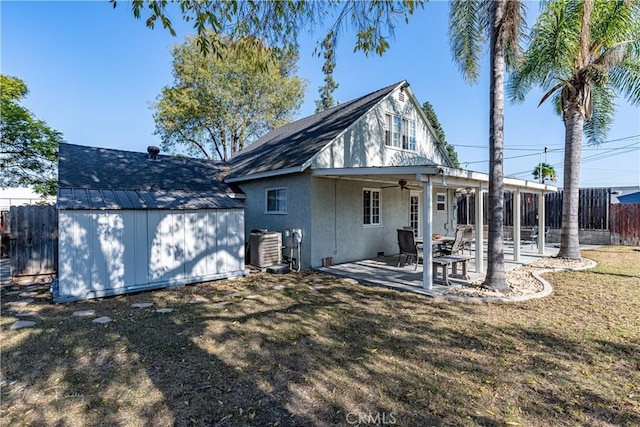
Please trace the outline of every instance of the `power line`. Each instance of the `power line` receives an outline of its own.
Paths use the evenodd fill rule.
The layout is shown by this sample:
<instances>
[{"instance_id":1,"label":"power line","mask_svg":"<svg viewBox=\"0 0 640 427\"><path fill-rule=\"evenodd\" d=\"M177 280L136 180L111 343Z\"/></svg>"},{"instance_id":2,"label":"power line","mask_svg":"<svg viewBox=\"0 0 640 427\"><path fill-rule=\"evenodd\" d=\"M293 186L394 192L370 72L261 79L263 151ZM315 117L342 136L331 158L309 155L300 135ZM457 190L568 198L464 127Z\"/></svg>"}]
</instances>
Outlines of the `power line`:
<instances>
[{"instance_id":1,"label":"power line","mask_svg":"<svg viewBox=\"0 0 640 427\"><path fill-rule=\"evenodd\" d=\"M640 145L640 141L622 147L618 147L604 151L604 152L583 157L581 160L581 164L585 163L589 163L595 161L628 153L633 152L637 150L636 145ZM508 175L516 177L521 175L530 174L532 170L524 171ZM556 166L560 166L564 164L564 162L559 162L551 165L552 167ZM617 151L622 150L624 151Z\"/></svg>"},{"instance_id":2,"label":"power line","mask_svg":"<svg viewBox=\"0 0 640 427\"><path fill-rule=\"evenodd\" d=\"M640 138L640 134L638 135L633 135L616 139L605 141L597 145L599 146L605 144L616 142L624 141L635 138ZM514 148L506 146L503 148L510 151L533 151L540 152L540 148ZM468 148L485 149L489 148L486 146L471 145L459 144L450 144L455 147ZM553 146L559 146L564 147L565 143L549 144L548 143L544 145L548 147ZM583 141L582 147L592 146L591 144L585 143ZM554 151L563 151L563 149L556 149L552 150L549 150L549 152Z\"/></svg>"}]
</instances>

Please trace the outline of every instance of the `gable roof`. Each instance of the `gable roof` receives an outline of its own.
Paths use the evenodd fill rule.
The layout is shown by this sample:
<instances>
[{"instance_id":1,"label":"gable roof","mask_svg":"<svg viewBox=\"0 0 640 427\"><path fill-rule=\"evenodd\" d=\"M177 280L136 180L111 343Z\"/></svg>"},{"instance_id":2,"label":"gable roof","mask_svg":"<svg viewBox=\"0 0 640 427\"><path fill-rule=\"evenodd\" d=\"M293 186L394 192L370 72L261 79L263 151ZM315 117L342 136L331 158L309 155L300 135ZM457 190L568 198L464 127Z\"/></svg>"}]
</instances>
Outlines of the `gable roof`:
<instances>
[{"instance_id":1,"label":"gable roof","mask_svg":"<svg viewBox=\"0 0 640 427\"><path fill-rule=\"evenodd\" d=\"M232 180L240 177L286 169L292 169L299 168L298 172L302 171L303 166L327 145L353 124L357 120L369 111L396 88L405 83L404 80L397 83L358 98L288 124L269 132L247 147L239 154L230 161L230 172L226 178Z\"/></svg>"},{"instance_id":2,"label":"gable roof","mask_svg":"<svg viewBox=\"0 0 640 427\"><path fill-rule=\"evenodd\" d=\"M223 182L221 175L224 171L223 163L210 160L159 155L156 160L149 159L148 153L142 153L61 143L59 149L58 182L58 209L164 209L225 208L242 207L242 203L229 197L241 192Z\"/></svg>"}]
</instances>

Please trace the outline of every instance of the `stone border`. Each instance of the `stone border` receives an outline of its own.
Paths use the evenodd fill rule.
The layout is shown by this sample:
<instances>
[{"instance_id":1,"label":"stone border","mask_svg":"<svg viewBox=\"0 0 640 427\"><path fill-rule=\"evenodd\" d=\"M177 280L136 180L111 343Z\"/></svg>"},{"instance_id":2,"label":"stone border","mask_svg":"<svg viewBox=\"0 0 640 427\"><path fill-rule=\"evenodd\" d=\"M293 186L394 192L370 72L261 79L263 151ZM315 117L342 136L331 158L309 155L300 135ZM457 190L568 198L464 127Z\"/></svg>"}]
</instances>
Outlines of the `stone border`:
<instances>
[{"instance_id":1,"label":"stone border","mask_svg":"<svg viewBox=\"0 0 640 427\"><path fill-rule=\"evenodd\" d=\"M557 268L537 270L531 271L534 278L540 281L543 286L543 290L536 293L515 296L495 297L474 297L468 296L446 295L448 294L433 298L437 300L460 302L482 303L483 302L488 303L497 302L506 303L521 302L533 299L542 298L548 296L552 293L553 289L550 283L541 277L541 275L549 272L564 271L579 271L594 268L598 263L594 261L586 258L582 258L589 261L589 265L582 267L575 267Z\"/></svg>"}]
</instances>

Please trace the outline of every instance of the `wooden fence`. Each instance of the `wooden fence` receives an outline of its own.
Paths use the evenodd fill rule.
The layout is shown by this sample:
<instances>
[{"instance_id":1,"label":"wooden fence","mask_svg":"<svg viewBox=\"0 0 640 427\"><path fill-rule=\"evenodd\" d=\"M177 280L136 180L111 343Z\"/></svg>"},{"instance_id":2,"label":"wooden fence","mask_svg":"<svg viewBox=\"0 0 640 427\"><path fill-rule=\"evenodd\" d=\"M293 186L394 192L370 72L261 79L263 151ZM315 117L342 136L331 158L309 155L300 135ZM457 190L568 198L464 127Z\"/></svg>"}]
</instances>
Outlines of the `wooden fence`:
<instances>
[{"instance_id":1,"label":"wooden fence","mask_svg":"<svg viewBox=\"0 0 640 427\"><path fill-rule=\"evenodd\" d=\"M609 226L611 231L611 244L618 245L640 245L640 204L614 204L610 206Z\"/></svg>"},{"instance_id":2,"label":"wooden fence","mask_svg":"<svg viewBox=\"0 0 640 427\"><path fill-rule=\"evenodd\" d=\"M609 209L610 188L587 188L579 190L579 228L587 230L607 230L609 226ZM561 228L563 191L555 193L545 194L545 225L551 228ZM538 225L538 204L539 194L521 193L521 227L530 227ZM463 224L475 224L475 194L470 196L461 196L458 200L458 223ZM504 226L513 226L513 194L505 191L504 218ZM488 202L488 194L483 192L483 204L485 225L487 224ZM468 210L465 203L469 203Z\"/></svg>"},{"instance_id":3,"label":"wooden fence","mask_svg":"<svg viewBox=\"0 0 640 427\"><path fill-rule=\"evenodd\" d=\"M53 274L57 272L58 250L57 214L55 206L45 205L47 206L11 206L9 213L10 262L11 277L46 274Z\"/></svg>"}]
</instances>

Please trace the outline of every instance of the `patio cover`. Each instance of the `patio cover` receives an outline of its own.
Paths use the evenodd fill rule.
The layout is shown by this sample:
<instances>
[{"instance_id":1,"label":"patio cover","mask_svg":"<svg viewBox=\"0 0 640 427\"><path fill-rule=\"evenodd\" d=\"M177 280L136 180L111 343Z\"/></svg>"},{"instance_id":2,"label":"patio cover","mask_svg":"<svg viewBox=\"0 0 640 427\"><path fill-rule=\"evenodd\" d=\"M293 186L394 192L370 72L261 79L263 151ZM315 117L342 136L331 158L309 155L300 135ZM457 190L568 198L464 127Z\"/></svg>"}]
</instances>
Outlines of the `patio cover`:
<instances>
[{"instance_id":1,"label":"patio cover","mask_svg":"<svg viewBox=\"0 0 640 427\"><path fill-rule=\"evenodd\" d=\"M428 240L432 234L432 203L433 187L448 188L467 188L474 189L477 195L488 189L489 175L484 173L441 166L425 165L427 166L398 166L316 169L312 170L312 176L341 179L351 179L375 182L382 184L393 184L402 179L408 181L409 185L417 185L422 187L423 195L423 207L422 211L424 228L423 234ZM520 257L520 193L532 193L542 195L557 191L557 187L551 185L513 178L504 177L504 190L514 192L514 228L513 232L514 248L514 260L518 261ZM482 249L483 235L483 227L475 226L475 233L476 248L475 255L476 272L484 273L484 254ZM423 287L429 291L432 287L433 282L432 259L432 251L425 251L423 262ZM483 224L483 197L476 197L475 216L477 224ZM544 203L538 203L539 230L545 230L545 220ZM544 254L545 238L545 232L540 232L538 240L539 253Z\"/></svg>"}]
</instances>

